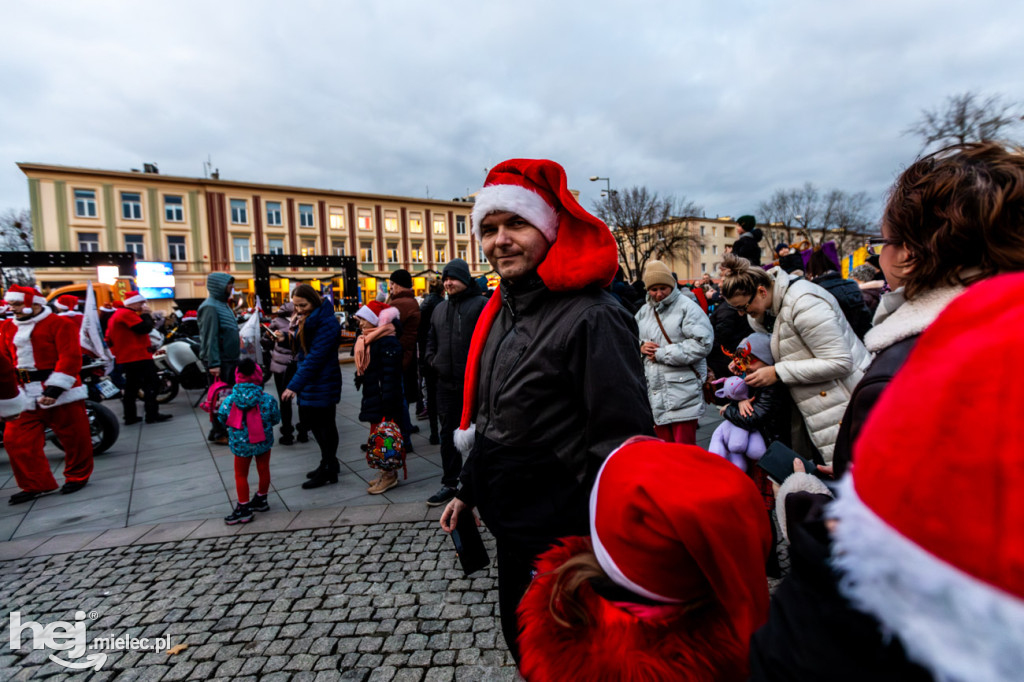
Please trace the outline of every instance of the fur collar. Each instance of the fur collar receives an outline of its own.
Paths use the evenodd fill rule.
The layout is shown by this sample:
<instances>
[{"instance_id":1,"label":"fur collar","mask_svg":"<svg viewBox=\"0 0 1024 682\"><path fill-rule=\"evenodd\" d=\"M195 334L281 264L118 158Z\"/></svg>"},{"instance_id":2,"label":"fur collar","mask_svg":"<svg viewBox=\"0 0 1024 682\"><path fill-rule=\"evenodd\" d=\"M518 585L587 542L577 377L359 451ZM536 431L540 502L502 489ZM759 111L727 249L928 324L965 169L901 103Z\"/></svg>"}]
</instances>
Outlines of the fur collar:
<instances>
[{"instance_id":1,"label":"fur collar","mask_svg":"<svg viewBox=\"0 0 1024 682\"><path fill-rule=\"evenodd\" d=\"M866 333L864 340L865 346L870 352L875 353L905 339L922 333L952 301L964 291L964 287L944 287L928 291L913 300L903 300L902 289L884 295L875 318L875 326Z\"/></svg>"},{"instance_id":2,"label":"fur collar","mask_svg":"<svg viewBox=\"0 0 1024 682\"><path fill-rule=\"evenodd\" d=\"M16 316L12 318L13 322L19 327L30 326L34 326L39 321L49 316L52 312L49 307L43 307L40 313L26 319L21 319Z\"/></svg>"},{"instance_id":3,"label":"fur collar","mask_svg":"<svg viewBox=\"0 0 1024 682\"><path fill-rule=\"evenodd\" d=\"M22 369L35 369L34 349L31 340L31 335L37 323L52 314L50 308L44 307L40 313L27 319L20 319L14 316L13 321L16 326L17 330L12 339L16 355L16 367Z\"/></svg>"},{"instance_id":4,"label":"fur collar","mask_svg":"<svg viewBox=\"0 0 1024 682\"><path fill-rule=\"evenodd\" d=\"M590 538L571 537L541 555L537 563L537 575L519 606L521 673L529 682L553 682L568 679L642 681L656 680L737 681L746 679L748 646L738 640L721 608L713 605L697 611L649 619L631 614L600 596L588 585L582 586L580 596L592 620L589 625L572 628L561 627L551 616L549 607L554 579L550 572L576 554L591 551Z\"/></svg>"}]
</instances>

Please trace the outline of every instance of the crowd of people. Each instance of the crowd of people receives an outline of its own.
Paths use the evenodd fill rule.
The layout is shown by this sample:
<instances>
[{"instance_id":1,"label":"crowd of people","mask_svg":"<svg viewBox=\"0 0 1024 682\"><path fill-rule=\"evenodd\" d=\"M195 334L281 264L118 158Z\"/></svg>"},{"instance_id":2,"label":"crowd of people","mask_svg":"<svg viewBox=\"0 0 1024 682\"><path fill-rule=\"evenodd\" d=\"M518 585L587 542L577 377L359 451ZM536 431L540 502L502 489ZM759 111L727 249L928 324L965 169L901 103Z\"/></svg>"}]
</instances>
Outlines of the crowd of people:
<instances>
[{"instance_id":1,"label":"crowd of people","mask_svg":"<svg viewBox=\"0 0 1024 682\"><path fill-rule=\"evenodd\" d=\"M486 292L460 258L450 261L419 303L407 270L391 273L388 296L363 304L354 315L360 329L353 351L368 465L378 470L366 492L379 495L397 486L418 420L426 420L442 458L441 488L425 502L444 506L440 524L445 531L482 519L496 540L501 629L525 679L860 680L1011 680L1024 668L1024 543L1018 484L1024 483L1024 417L978 362L985 357L1013 358L1024 324L1024 259L1024 154L996 143L962 144L917 160L902 173L887 198L874 256L846 277L824 251L775 246L776 262L761 266L760 232L752 215L739 218L739 237L716 274L687 287L660 261L648 262L638 283L624 282L614 236L570 193L563 168L552 161L512 159L492 168L472 208L472 230L501 283ZM321 458L302 487L316 488L338 482L339 324L332 305L307 283L298 285L267 327L274 341L269 365L280 401L263 391L264 369L240 354L231 275L212 272L197 318L202 360L224 398L211 406L210 440L228 445L235 458L237 503L225 523L245 523L269 508L270 454L278 421L282 446L314 438ZM8 419L4 436L24 499L57 489L41 454L43 425L66 441L65 494L87 483L92 457L75 433L82 419L79 353L63 353L78 333L73 319L53 314L34 290L14 286L5 296L16 316L0 325L0 409ZM106 332L125 377L125 422L138 421L135 392L143 389L146 422L165 420L152 400L153 366L145 339L154 323L141 296L110 316ZM696 445L698 422L712 408L724 417L707 452ZM778 532L788 543L792 568L770 600L767 577L779 577ZM773 451L794 455L788 476L759 465ZM259 488L251 496L247 474L255 458Z\"/></svg>"}]
</instances>

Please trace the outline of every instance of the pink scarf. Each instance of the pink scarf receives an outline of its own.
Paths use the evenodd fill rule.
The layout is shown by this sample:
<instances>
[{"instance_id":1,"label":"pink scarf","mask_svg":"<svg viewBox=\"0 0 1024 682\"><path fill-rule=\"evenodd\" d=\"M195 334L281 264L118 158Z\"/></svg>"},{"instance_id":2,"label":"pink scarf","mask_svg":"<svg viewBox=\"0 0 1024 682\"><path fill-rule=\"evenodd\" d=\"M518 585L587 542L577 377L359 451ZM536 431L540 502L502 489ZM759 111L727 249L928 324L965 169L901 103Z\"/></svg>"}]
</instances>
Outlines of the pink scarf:
<instances>
[{"instance_id":1,"label":"pink scarf","mask_svg":"<svg viewBox=\"0 0 1024 682\"><path fill-rule=\"evenodd\" d=\"M387 336L395 336L395 331L394 326L389 323L374 328L368 331L363 331L356 340L354 350L357 373L360 376L364 374L370 362L369 345L379 338Z\"/></svg>"},{"instance_id":2,"label":"pink scarf","mask_svg":"<svg viewBox=\"0 0 1024 682\"><path fill-rule=\"evenodd\" d=\"M242 429L244 416L244 425L247 431L249 443L261 443L266 440L266 436L260 408L258 404L246 410L240 409L236 404L232 403L226 425L235 429ZM236 369L236 383L252 383L261 387L263 374L261 367L257 365L254 374L250 376L243 375Z\"/></svg>"}]
</instances>

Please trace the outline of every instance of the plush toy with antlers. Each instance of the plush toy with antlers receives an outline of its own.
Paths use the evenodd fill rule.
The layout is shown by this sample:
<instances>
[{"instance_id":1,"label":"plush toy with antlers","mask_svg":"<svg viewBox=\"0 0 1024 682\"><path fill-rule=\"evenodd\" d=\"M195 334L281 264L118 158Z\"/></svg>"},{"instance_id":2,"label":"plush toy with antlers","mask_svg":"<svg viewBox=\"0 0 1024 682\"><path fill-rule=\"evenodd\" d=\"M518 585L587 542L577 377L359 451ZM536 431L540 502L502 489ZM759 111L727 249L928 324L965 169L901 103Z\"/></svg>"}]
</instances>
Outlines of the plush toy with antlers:
<instances>
[{"instance_id":1,"label":"plush toy with antlers","mask_svg":"<svg viewBox=\"0 0 1024 682\"><path fill-rule=\"evenodd\" d=\"M746 470L746 459L758 460L765 454L766 446L764 439L757 430L748 431L728 421L724 421L714 431L708 451L726 458L741 469ZM723 384L722 388L715 392L716 396L738 402L749 398L748 388L742 377L734 376L713 381L715 385ZM738 353L733 356L738 368L742 353Z\"/></svg>"}]
</instances>

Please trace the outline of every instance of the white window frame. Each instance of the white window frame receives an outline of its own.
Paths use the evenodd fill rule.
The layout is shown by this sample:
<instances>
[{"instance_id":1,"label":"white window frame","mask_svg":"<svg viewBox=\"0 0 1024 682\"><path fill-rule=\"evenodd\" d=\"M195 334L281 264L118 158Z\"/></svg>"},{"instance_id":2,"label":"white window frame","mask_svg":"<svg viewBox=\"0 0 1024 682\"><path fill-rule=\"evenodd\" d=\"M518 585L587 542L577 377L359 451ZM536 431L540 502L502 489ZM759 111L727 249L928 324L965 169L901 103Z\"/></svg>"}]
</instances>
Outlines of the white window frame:
<instances>
[{"instance_id":1,"label":"white window frame","mask_svg":"<svg viewBox=\"0 0 1024 682\"><path fill-rule=\"evenodd\" d=\"M373 243L360 243L360 262L365 263L374 263L373 252Z\"/></svg>"},{"instance_id":2,"label":"white window frame","mask_svg":"<svg viewBox=\"0 0 1024 682\"><path fill-rule=\"evenodd\" d=\"M268 238L268 251L270 255L284 255L284 238ZM275 246L275 242L279 243Z\"/></svg>"},{"instance_id":3,"label":"white window frame","mask_svg":"<svg viewBox=\"0 0 1024 682\"><path fill-rule=\"evenodd\" d=\"M435 244L434 253L434 262L438 264L443 263L447 263L447 250L445 244Z\"/></svg>"},{"instance_id":4,"label":"white window frame","mask_svg":"<svg viewBox=\"0 0 1024 682\"><path fill-rule=\"evenodd\" d=\"M347 249L347 243L343 240L334 240L331 244L332 255L337 256L345 256Z\"/></svg>"},{"instance_id":5,"label":"white window frame","mask_svg":"<svg viewBox=\"0 0 1024 682\"><path fill-rule=\"evenodd\" d=\"M466 245L462 245L457 247L457 257L462 260L466 261L468 253Z\"/></svg>"},{"instance_id":6,"label":"white window frame","mask_svg":"<svg viewBox=\"0 0 1024 682\"><path fill-rule=\"evenodd\" d=\"M166 222L180 223L184 222L184 198L180 195L164 195L164 216ZM177 203L169 202L169 200L176 200Z\"/></svg>"},{"instance_id":7,"label":"white window frame","mask_svg":"<svg viewBox=\"0 0 1024 682\"><path fill-rule=\"evenodd\" d=\"M392 234L400 232L399 215L397 210L384 210L384 231Z\"/></svg>"},{"instance_id":8,"label":"white window frame","mask_svg":"<svg viewBox=\"0 0 1024 682\"><path fill-rule=\"evenodd\" d=\"M299 222L299 226L303 228L311 228L315 227L314 207L313 204L302 204L298 204Z\"/></svg>"},{"instance_id":9,"label":"white window frame","mask_svg":"<svg viewBox=\"0 0 1024 682\"><path fill-rule=\"evenodd\" d=\"M234 262L239 263L251 262L251 240L247 237L232 236L232 251ZM240 253L240 248L242 249Z\"/></svg>"},{"instance_id":10,"label":"white window frame","mask_svg":"<svg viewBox=\"0 0 1024 682\"><path fill-rule=\"evenodd\" d=\"M434 215L432 218L433 234L438 235L447 235L447 224L443 215Z\"/></svg>"},{"instance_id":11,"label":"white window frame","mask_svg":"<svg viewBox=\"0 0 1024 682\"><path fill-rule=\"evenodd\" d=\"M371 209L359 208L361 209L357 209L357 229L366 232L372 232L373 228L373 218Z\"/></svg>"},{"instance_id":12,"label":"white window frame","mask_svg":"<svg viewBox=\"0 0 1024 682\"><path fill-rule=\"evenodd\" d=\"M143 219L142 214L142 196L141 192L127 192L123 191L120 193L121 203L121 217L125 220L140 221ZM127 197L135 197L135 199L131 199Z\"/></svg>"},{"instance_id":13,"label":"white window frame","mask_svg":"<svg viewBox=\"0 0 1024 682\"><path fill-rule=\"evenodd\" d=\"M78 248L79 252L85 253L92 252L96 252L100 251L100 237L99 233L86 233L80 232L77 236ZM96 248L89 248L83 249L82 245L89 245ZM95 239L84 240L83 237L87 235Z\"/></svg>"},{"instance_id":14,"label":"white window frame","mask_svg":"<svg viewBox=\"0 0 1024 682\"><path fill-rule=\"evenodd\" d=\"M187 259L186 252L186 238L182 235L167 235L168 260L181 262ZM181 241L172 243L172 239ZM176 255L180 255L180 257L175 257Z\"/></svg>"},{"instance_id":15,"label":"white window frame","mask_svg":"<svg viewBox=\"0 0 1024 682\"><path fill-rule=\"evenodd\" d=\"M425 262L424 257L423 244L422 243L411 246L410 261L413 263L421 264Z\"/></svg>"},{"instance_id":16,"label":"white window frame","mask_svg":"<svg viewBox=\"0 0 1024 682\"><path fill-rule=\"evenodd\" d=\"M385 254L387 263L392 264L400 263L400 249L398 243L388 243L386 249Z\"/></svg>"},{"instance_id":17,"label":"white window frame","mask_svg":"<svg viewBox=\"0 0 1024 682\"><path fill-rule=\"evenodd\" d=\"M409 225L409 232L413 234L424 234L423 225L423 214L419 211L410 211L408 215Z\"/></svg>"},{"instance_id":18,"label":"white window frame","mask_svg":"<svg viewBox=\"0 0 1024 682\"><path fill-rule=\"evenodd\" d=\"M125 251L127 251L135 254L138 260L145 260L145 239L144 235L129 234L125 234L123 240L125 247ZM132 243L128 241L129 237L133 239Z\"/></svg>"},{"instance_id":19,"label":"white window frame","mask_svg":"<svg viewBox=\"0 0 1024 682\"><path fill-rule=\"evenodd\" d=\"M283 225L282 218L282 202L278 201L266 201L266 215L267 225L279 227ZM270 208L273 206L277 208Z\"/></svg>"},{"instance_id":20,"label":"white window frame","mask_svg":"<svg viewBox=\"0 0 1024 682\"><path fill-rule=\"evenodd\" d=\"M329 227L333 230L343 230L345 227L345 217L344 210L339 210L331 209L329 216Z\"/></svg>"},{"instance_id":21,"label":"white window frame","mask_svg":"<svg viewBox=\"0 0 1024 682\"><path fill-rule=\"evenodd\" d=\"M73 193L75 204L75 216L78 218L97 218L97 209L96 194L95 190L85 189L74 189ZM78 196L80 192L83 196Z\"/></svg>"},{"instance_id":22,"label":"white window frame","mask_svg":"<svg viewBox=\"0 0 1024 682\"><path fill-rule=\"evenodd\" d=\"M232 198L229 203L231 216L231 223L238 225L248 225L248 202L244 199L236 199Z\"/></svg>"},{"instance_id":23,"label":"white window frame","mask_svg":"<svg viewBox=\"0 0 1024 682\"><path fill-rule=\"evenodd\" d=\"M456 224L456 236L463 236L467 234L467 224L466 217L461 215L455 216Z\"/></svg>"},{"instance_id":24,"label":"white window frame","mask_svg":"<svg viewBox=\"0 0 1024 682\"><path fill-rule=\"evenodd\" d=\"M300 243L300 254L304 256L316 256L316 239L303 239Z\"/></svg>"}]
</instances>

